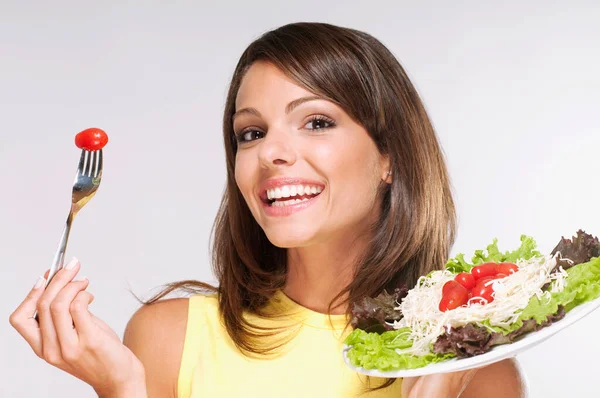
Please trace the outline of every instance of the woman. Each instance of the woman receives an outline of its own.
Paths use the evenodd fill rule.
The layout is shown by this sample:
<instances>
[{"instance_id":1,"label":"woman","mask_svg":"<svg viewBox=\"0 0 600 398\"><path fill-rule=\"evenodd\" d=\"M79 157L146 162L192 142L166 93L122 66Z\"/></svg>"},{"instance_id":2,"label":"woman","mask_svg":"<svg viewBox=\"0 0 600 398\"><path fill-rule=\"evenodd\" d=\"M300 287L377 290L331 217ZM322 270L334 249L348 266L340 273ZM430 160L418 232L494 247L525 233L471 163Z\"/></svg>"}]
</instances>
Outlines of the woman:
<instances>
[{"instance_id":1,"label":"woman","mask_svg":"<svg viewBox=\"0 0 600 398\"><path fill-rule=\"evenodd\" d=\"M72 281L81 266L75 259L43 290L41 280L11 317L11 322L40 357L91 385L100 397L226 397L233 396L290 397L402 397L521 397L526 393L515 361L503 361L481 369L400 380L362 377L345 366L341 357L341 343L349 331L348 322L352 303L367 295L373 296L402 284L412 286L419 276L444 265L455 237L455 212L446 167L437 138L417 93L397 60L381 43L366 33L327 24L299 23L283 26L260 37L243 52L231 82L224 113L224 139L228 172L227 187L215 222L212 263L220 284L217 290L197 281L174 283L135 313L125 330L124 345L112 330L87 310L94 297L86 291L87 281ZM199 293L188 298L162 299L166 294L179 287ZM37 308L40 327L31 316Z\"/></svg>"}]
</instances>

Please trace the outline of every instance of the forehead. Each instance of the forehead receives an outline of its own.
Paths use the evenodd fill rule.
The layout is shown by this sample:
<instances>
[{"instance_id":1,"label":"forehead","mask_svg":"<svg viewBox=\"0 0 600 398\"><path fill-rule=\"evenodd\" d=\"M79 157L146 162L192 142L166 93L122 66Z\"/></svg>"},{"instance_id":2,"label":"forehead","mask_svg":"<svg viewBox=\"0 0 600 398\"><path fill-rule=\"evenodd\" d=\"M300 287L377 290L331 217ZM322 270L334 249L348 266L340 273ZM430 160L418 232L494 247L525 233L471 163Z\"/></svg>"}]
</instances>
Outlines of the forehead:
<instances>
[{"instance_id":1,"label":"forehead","mask_svg":"<svg viewBox=\"0 0 600 398\"><path fill-rule=\"evenodd\" d=\"M312 93L295 82L273 64L262 61L257 61L251 65L242 80L237 93L235 104L237 110L246 106L253 106L254 103L267 101L270 102L289 101Z\"/></svg>"}]
</instances>

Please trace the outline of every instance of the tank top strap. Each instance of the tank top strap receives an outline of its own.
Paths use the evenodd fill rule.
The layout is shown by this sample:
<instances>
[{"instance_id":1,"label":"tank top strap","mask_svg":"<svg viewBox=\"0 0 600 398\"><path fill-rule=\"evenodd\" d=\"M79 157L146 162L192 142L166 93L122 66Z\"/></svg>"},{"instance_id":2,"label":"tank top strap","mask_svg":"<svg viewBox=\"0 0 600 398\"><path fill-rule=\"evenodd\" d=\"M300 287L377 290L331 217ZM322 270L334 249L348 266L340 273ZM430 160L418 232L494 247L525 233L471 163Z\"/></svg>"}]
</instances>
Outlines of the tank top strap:
<instances>
[{"instance_id":1,"label":"tank top strap","mask_svg":"<svg viewBox=\"0 0 600 398\"><path fill-rule=\"evenodd\" d=\"M207 311L214 311L218 308L208 308L218 306L218 300L216 300L216 295L197 294L188 297L188 308L187 323L181 362L178 379L178 398L188 398L191 394L193 375L201 350L203 330L207 319Z\"/></svg>"}]
</instances>

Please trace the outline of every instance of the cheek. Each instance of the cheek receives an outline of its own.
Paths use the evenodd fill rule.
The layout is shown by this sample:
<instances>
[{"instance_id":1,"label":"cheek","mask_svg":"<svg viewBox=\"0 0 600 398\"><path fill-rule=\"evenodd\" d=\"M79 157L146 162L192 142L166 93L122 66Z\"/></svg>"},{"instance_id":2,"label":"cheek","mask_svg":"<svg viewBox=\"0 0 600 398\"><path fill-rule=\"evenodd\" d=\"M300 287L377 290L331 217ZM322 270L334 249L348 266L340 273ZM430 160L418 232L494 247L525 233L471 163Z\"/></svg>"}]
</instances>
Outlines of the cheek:
<instances>
[{"instance_id":1,"label":"cheek","mask_svg":"<svg viewBox=\"0 0 600 398\"><path fill-rule=\"evenodd\" d=\"M365 159L363 151L356 144L352 144L349 140L337 140L334 142L325 142L312 146L308 154L314 164L325 173L328 178L335 182L336 177L347 175L351 175L357 169L359 164L364 163Z\"/></svg>"},{"instance_id":2,"label":"cheek","mask_svg":"<svg viewBox=\"0 0 600 398\"><path fill-rule=\"evenodd\" d=\"M342 172L359 169L363 170L367 168L372 172L376 161L378 152L374 144L366 132L362 131L345 131L344 133L337 136L333 140L322 141L315 145L311 145L308 153L320 167L324 168L329 172L334 172L338 171Z\"/></svg>"},{"instance_id":3,"label":"cheek","mask_svg":"<svg viewBox=\"0 0 600 398\"><path fill-rule=\"evenodd\" d=\"M234 171L236 184L244 197L247 201L251 194L252 186L252 169L253 168L249 167L248 161L249 159L243 154L237 154L236 157L235 167Z\"/></svg>"},{"instance_id":4,"label":"cheek","mask_svg":"<svg viewBox=\"0 0 600 398\"><path fill-rule=\"evenodd\" d=\"M377 169L378 153L373 143L366 139L353 138L355 139L336 143L336 145L322 145L317 147L312 151L314 162L319 164L330 183L333 212L343 211L346 216L353 215L357 217L364 217L365 213L371 211L377 188L377 183L379 178Z\"/></svg>"}]
</instances>

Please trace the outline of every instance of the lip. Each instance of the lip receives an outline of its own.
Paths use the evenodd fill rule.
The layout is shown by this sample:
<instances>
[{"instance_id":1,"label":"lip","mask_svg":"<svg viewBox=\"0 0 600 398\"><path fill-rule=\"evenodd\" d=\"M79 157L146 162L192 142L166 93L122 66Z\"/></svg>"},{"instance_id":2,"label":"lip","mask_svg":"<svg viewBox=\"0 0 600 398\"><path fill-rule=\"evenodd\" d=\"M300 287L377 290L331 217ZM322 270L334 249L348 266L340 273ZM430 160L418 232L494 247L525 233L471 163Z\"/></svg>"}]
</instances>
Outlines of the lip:
<instances>
[{"instance_id":1,"label":"lip","mask_svg":"<svg viewBox=\"0 0 600 398\"><path fill-rule=\"evenodd\" d=\"M280 177L278 178L272 178L267 180L263 182L260 188L259 196L263 204L268 204L267 190L278 187L288 185L304 185L317 186L323 189L326 188L324 184L318 181L301 178L291 177Z\"/></svg>"}]
</instances>

